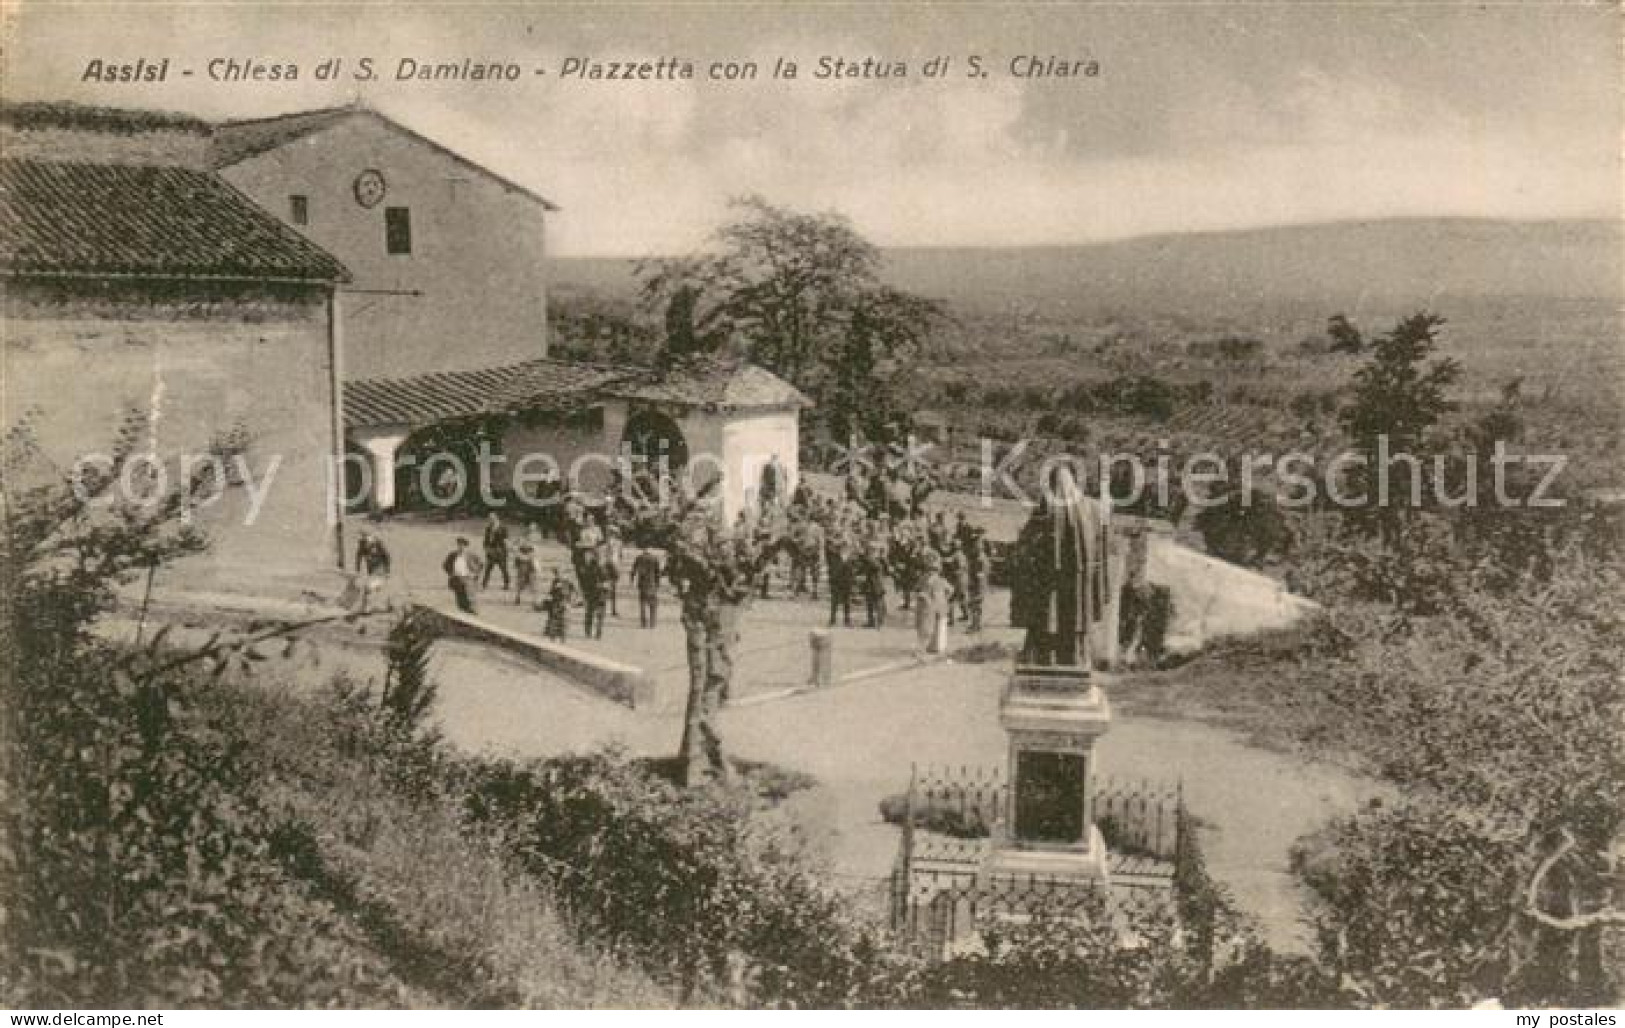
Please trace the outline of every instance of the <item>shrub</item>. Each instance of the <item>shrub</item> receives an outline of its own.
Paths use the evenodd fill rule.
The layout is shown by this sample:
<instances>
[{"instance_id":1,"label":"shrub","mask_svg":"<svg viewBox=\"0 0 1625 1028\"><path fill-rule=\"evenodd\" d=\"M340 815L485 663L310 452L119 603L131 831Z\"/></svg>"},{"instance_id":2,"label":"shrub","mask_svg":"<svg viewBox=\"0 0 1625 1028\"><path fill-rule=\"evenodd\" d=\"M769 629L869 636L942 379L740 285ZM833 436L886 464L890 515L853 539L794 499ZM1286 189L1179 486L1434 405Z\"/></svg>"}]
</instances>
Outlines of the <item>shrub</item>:
<instances>
[{"instance_id":1,"label":"shrub","mask_svg":"<svg viewBox=\"0 0 1625 1028\"><path fill-rule=\"evenodd\" d=\"M1333 826L1331 861L1301 864L1319 898L1324 956L1380 1003L1446 1005L1489 997L1526 1004L1590 1006L1618 992L1619 975L1600 958L1608 925L1620 921L1618 885L1608 869L1625 823L1625 740L1617 729L1625 715L1625 631L1616 612L1621 580L1618 566L1596 564L1577 552L1562 552L1549 579L1527 576L1514 590L1487 589L1475 575L1462 575L1442 611L1427 617L1347 612L1336 624L1341 636L1302 684L1314 691L1328 739L1357 751L1412 799L1391 812L1369 814Z\"/></svg>"},{"instance_id":2,"label":"shrub","mask_svg":"<svg viewBox=\"0 0 1625 1028\"><path fill-rule=\"evenodd\" d=\"M1196 340L1187 344L1186 350L1191 356L1209 360L1217 359L1234 362L1254 360L1263 354L1264 343L1257 338L1232 335L1226 335L1216 339L1208 340Z\"/></svg>"},{"instance_id":3,"label":"shrub","mask_svg":"<svg viewBox=\"0 0 1625 1028\"><path fill-rule=\"evenodd\" d=\"M437 636L433 628L433 618L421 610L411 609L392 628L385 647L387 669L378 703L378 711L387 723L398 732L410 734L420 729L436 697L437 688L428 673L429 651Z\"/></svg>"},{"instance_id":4,"label":"shrub","mask_svg":"<svg viewBox=\"0 0 1625 1028\"><path fill-rule=\"evenodd\" d=\"M752 816L748 797L719 787L684 789L610 751L525 765L498 763L482 766L466 801L470 821L496 830L519 865L548 884L570 922L585 939L643 967L687 996L714 992L757 1004L805 1006L874 1005L892 970L875 928L863 924L806 866L794 841Z\"/></svg>"},{"instance_id":5,"label":"shrub","mask_svg":"<svg viewBox=\"0 0 1625 1028\"><path fill-rule=\"evenodd\" d=\"M1119 640L1127 655L1137 649L1154 665L1160 664L1167 656L1167 635L1174 618L1174 604L1171 591L1165 586L1139 581L1124 584L1121 596L1121 616L1119 626Z\"/></svg>"},{"instance_id":6,"label":"shrub","mask_svg":"<svg viewBox=\"0 0 1625 1028\"><path fill-rule=\"evenodd\" d=\"M1469 1006L1488 996L1507 996L1510 953L1498 940L1516 914L1514 900L1521 876L1528 872L1517 839L1459 811L1407 807L1392 811L1379 809L1338 821L1293 849L1293 867L1318 901L1313 921L1321 952L1332 966L1348 973L1372 1004L1410 1008Z\"/></svg>"},{"instance_id":7,"label":"shrub","mask_svg":"<svg viewBox=\"0 0 1625 1028\"><path fill-rule=\"evenodd\" d=\"M243 756L244 728L200 701L227 669L251 653L210 644L194 652L176 651L160 632L143 649L112 645L91 632L94 618L110 608L119 582L201 544L178 520L190 496L182 491L146 508L120 504L108 492L134 448L126 435L105 478L16 489L7 479L0 641L10 666L0 685L7 714L0 750L7 845L0 850L8 908L0 955L4 1003L14 1006L370 1005L404 1001L405 987L326 903L288 873L285 827L259 803Z\"/></svg>"},{"instance_id":8,"label":"shrub","mask_svg":"<svg viewBox=\"0 0 1625 1028\"><path fill-rule=\"evenodd\" d=\"M1283 555L1290 551L1293 539L1291 528L1274 497L1266 492L1254 490L1244 493L1238 489L1230 491L1222 500L1204 505L1194 518L1194 526L1201 534L1208 552L1224 560L1250 567L1260 567L1272 557Z\"/></svg>"},{"instance_id":9,"label":"shrub","mask_svg":"<svg viewBox=\"0 0 1625 1028\"><path fill-rule=\"evenodd\" d=\"M1097 893L1072 916L1040 915L994 923L984 934L982 951L959 956L922 970L909 1003L914 1006L976 1008L1064 1008L1149 1009L1348 1006L1352 999L1307 959L1278 956L1258 940L1255 929L1235 912L1226 897L1218 896L1208 914L1210 931L1193 933L1187 916L1167 901L1110 899ZM1214 939L1210 949L1201 940Z\"/></svg>"}]
</instances>

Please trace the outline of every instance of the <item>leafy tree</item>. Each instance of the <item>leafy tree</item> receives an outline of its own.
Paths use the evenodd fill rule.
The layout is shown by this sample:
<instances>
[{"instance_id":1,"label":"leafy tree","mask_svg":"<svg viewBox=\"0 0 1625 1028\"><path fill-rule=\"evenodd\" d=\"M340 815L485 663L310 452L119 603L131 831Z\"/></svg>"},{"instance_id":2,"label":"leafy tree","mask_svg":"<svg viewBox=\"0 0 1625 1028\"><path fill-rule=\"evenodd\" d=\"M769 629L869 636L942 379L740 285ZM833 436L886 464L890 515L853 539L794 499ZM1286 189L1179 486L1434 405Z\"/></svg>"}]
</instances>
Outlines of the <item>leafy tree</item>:
<instances>
[{"instance_id":1,"label":"leafy tree","mask_svg":"<svg viewBox=\"0 0 1625 1028\"><path fill-rule=\"evenodd\" d=\"M1353 325L1345 315L1340 313L1332 316L1328 321L1326 334L1330 341L1330 352L1358 355L1365 350L1366 342L1357 327Z\"/></svg>"},{"instance_id":2,"label":"leafy tree","mask_svg":"<svg viewBox=\"0 0 1625 1028\"><path fill-rule=\"evenodd\" d=\"M858 294L852 306L845 331L837 337L815 388L832 435L838 439L864 438L885 439L898 410L897 379L906 367L905 356L919 351L925 342L927 329L939 314L937 306L931 301L888 287L878 286Z\"/></svg>"},{"instance_id":3,"label":"leafy tree","mask_svg":"<svg viewBox=\"0 0 1625 1028\"><path fill-rule=\"evenodd\" d=\"M670 290L663 313L664 339L658 360L667 364L692 356L717 352L727 344L732 332L732 325L725 308L720 306L702 307L701 301L706 287L701 284L707 274L700 261L688 260L669 262L663 272L674 284L661 286Z\"/></svg>"},{"instance_id":4,"label":"leafy tree","mask_svg":"<svg viewBox=\"0 0 1625 1028\"><path fill-rule=\"evenodd\" d=\"M1368 362L1355 372L1353 396L1339 418L1361 460L1349 469L1345 493L1357 502L1346 512L1357 531L1390 541L1397 536L1401 523L1422 506L1429 485L1428 466L1434 449L1430 434L1444 415L1456 408L1446 393L1460 375L1460 365L1450 357L1433 359L1442 318L1423 311L1400 321L1390 332L1370 342ZM1414 482L1406 460L1414 460L1420 469Z\"/></svg>"},{"instance_id":5,"label":"leafy tree","mask_svg":"<svg viewBox=\"0 0 1625 1028\"><path fill-rule=\"evenodd\" d=\"M1272 557L1284 555L1291 549L1293 538L1291 529L1274 496L1266 491L1254 489L1244 492L1238 488L1227 490L1223 496L1203 506L1194 519L1194 527L1201 533L1208 552L1224 560L1250 567L1261 567Z\"/></svg>"},{"instance_id":6,"label":"leafy tree","mask_svg":"<svg viewBox=\"0 0 1625 1028\"><path fill-rule=\"evenodd\" d=\"M733 217L716 232L714 253L643 262L638 267L643 305L665 319L667 359L737 346L753 360L814 395L841 434L882 425L889 415L889 377L898 371L898 360L921 345L932 323L942 315L939 304L881 284L881 252L838 215L801 213L773 205L757 195L733 201Z\"/></svg>"},{"instance_id":7,"label":"leafy tree","mask_svg":"<svg viewBox=\"0 0 1625 1028\"><path fill-rule=\"evenodd\" d=\"M679 782L692 786L715 779L727 780L733 775L714 719L732 690L734 654L737 650L740 618L751 597L751 585L780 540L769 537L748 537L721 525L716 511L707 507L714 482L692 498L678 498L668 506L652 511L646 530L669 553L668 576L680 596L689 672L689 690L677 763Z\"/></svg>"},{"instance_id":8,"label":"leafy tree","mask_svg":"<svg viewBox=\"0 0 1625 1028\"><path fill-rule=\"evenodd\" d=\"M606 296L591 290L580 290L549 297L548 314L550 329L549 355L556 359L647 366L655 364L660 353L662 336L657 327L640 318L634 302L619 296Z\"/></svg>"}]
</instances>

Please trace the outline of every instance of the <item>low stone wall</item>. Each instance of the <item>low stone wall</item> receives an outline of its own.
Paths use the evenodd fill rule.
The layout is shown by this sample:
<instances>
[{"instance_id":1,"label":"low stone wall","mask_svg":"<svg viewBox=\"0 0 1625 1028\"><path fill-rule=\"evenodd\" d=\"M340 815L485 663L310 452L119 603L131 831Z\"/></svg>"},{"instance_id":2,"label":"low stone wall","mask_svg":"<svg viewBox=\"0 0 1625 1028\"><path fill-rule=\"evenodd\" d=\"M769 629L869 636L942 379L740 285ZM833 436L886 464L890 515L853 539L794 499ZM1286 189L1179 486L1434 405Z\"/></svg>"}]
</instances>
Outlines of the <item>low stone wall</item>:
<instances>
[{"instance_id":1,"label":"low stone wall","mask_svg":"<svg viewBox=\"0 0 1625 1028\"><path fill-rule=\"evenodd\" d=\"M508 630L462 613L416 604L413 608L430 617L447 637L474 641L516 654L604 697L636 709L653 705L656 698L655 683L641 668L617 662L544 639Z\"/></svg>"},{"instance_id":2,"label":"low stone wall","mask_svg":"<svg viewBox=\"0 0 1625 1028\"><path fill-rule=\"evenodd\" d=\"M1145 573L1146 581L1169 588L1174 602L1174 620L1169 630L1168 647L1175 652L1190 652L1214 639L1289 627L1318 609L1314 602L1290 593L1283 584L1269 576L1189 549L1167 536L1153 536L1149 541Z\"/></svg>"}]
</instances>

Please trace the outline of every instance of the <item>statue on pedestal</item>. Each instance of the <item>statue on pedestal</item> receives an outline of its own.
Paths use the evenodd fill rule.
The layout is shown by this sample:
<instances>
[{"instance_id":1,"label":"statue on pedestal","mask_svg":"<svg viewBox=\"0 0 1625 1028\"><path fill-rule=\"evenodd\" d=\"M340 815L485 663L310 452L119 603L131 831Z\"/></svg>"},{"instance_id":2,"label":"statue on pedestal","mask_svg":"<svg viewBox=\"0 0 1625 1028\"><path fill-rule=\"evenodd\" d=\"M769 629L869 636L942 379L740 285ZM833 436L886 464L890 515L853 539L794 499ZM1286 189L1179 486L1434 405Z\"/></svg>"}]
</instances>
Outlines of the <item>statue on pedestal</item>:
<instances>
[{"instance_id":1,"label":"statue on pedestal","mask_svg":"<svg viewBox=\"0 0 1625 1028\"><path fill-rule=\"evenodd\" d=\"M1055 468L1037 506L1019 536L1012 557L1012 623L1027 630L1019 662L1022 666L1090 668L1089 631L1101 619L1109 599L1107 576L1107 523L1100 504L1083 495L1069 467Z\"/></svg>"}]
</instances>

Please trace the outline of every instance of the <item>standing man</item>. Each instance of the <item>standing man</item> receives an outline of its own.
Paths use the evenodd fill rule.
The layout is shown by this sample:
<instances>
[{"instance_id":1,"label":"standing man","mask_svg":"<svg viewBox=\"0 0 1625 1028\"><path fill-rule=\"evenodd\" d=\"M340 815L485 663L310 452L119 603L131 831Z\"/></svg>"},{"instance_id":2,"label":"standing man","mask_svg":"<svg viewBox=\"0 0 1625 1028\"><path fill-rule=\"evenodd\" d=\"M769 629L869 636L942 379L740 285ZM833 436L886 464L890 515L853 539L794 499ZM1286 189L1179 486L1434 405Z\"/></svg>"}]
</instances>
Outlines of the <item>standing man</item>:
<instances>
[{"instance_id":1,"label":"standing man","mask_svg":"<svg viewBox=\"0 0 1625 1028\"><path fill-rule=\"evenodd\" d=\"M968 555L975 530L968 522L963 512L956 512L953 536L963 555Z\"/></svg>"},{"instance_id":2,"label":"standing man","mask_svg":"<svg viewBox=\"0 0 1625 1028\"><path fill-rule=\"evenodd\" d=\"M981 529L971 528L967 535L968 542L965 553L966 578L967 582L969 633L979 633L982 629L984 604L989 585L991 557Z\"/></svg>"},{"instance_id":3,"label":"standing man","mask_svg":"<svg viewBox=\"0 0 1625 1028\"><path fill-rule=\"evenodd\" d=\"M355 555L355 570L360 579L360 612L365 613L370 610L373 597L385 589L391 570L391 558L382 540L368 529L361 529Z\"/></svg>"},{"instance_id":4,"label":"standing man","mask_svg":"<svg viewBox=\"0 0 1625 1028\"><path fill-rule=\"evenodd\" d=\"M871 536L861 560L861 574L868 628L884 628L887 614L888 560L888 547L885 533L876 530Z\"/></svg>"},{"instance_id":5,"label":"standing man","mask_svg":"<svg viewBox=\"0 0 1625 1028\"><path fill-rule=\"evenodd\" d=\"M811 599L815 602L819 600L819 585L825 563L826 536L823 526L816 520L810 517L806 521L805 540L802 555L803 565L810 591Z\"/></svg>"},{"instance_id":6,"label":"standing man","mask_svg":"<svg viewBox=\"0 0 1625 1028\"><path fill-rule=\"evenodd\" d=\"M470 614L476 613L472 592L479 567L479 560L469 549L469 539L459 536L456 540L454 550L443 560L443 568L457 607L460 611Z\"/></svg>"},{"instance_id":7,"label":"standing man","mask_svg":"<svg viewBox=\"0 0 1625 1028\"><path fill-rule=\"evenodd\" d=\"M916 610L917 656L921 658L946 653L952 587L941 572L941 560L934 551L928 551L925 559L923 573L915 600Z\"/></svg>"},{"instance_id":8,"label":"standing man","mask_svg":"<svg viewBox=\"0 0 1625 1028\"><path fill-rule=\"evenodd\" d=\"M508 567L508 554L509 532L497 513L492 512L489 516L484 532L483 543L485 566L480 588L489 588L493 569L500 569L503 582L502 588L505 592L512 587Z\"/></svg>"},{"instance_id":9,"label":"standing man","mask_svg":"<svg viewBox=\"0 0 1625 1028\"><path fill-rule=\"evenodd\" d=\"M844 627L851 627L851 596L854 578L853 558L850 540L844 528L837 528L826 550L826 561L828 572L829 604L830 608L829 625L835 627L839 611Z\"/></svg>"},{"instance_id":10,"label":"standing man","mask_svg":"<svg viewBox=\"0 0 1625 1028\"><path fill-rule=\"evenodd\" d=\"M764 511L782 502L788 476L786 470L775 452L763 469L758 497L759 504Z\"/></svg>"},{"instance_id":11,"label":"standing man","mask_svg":"<svg viewBox=\"0 0 1625 1028\"><path fill-rule=\"evenodd\" d=\"M602 638L605 613L606 591L606 574L598 551L594 550L589 552L582 562L580 573L580 584L585 606L585 623L584 634L586 638Z\"/></svg>"},{"instance_id":12,"label":"standing man","mask_svg":"<svg viewBox=\"0 0 1625 1028\"><path fill-rule=\"evenodd\" d=\"M618 617L618 589L621 573L624 550L620 528L612 522L607 527L602 549L603 559L601 563L601 570L607 596L609 614Z\"/></svg>"},{"instance_id":13,"label":"standing man","mask_svg":"<svg viewBox=\"0 0 1625 1028\"><path fill-rule=\"evenodd\" d=\"M644 628L656 628L661 574L660 559L645 545L631 566L631 576L638 595L640 626Z\"/></svg>"},{"instance_id":14,"label":"standing man","mask_svg":"<svg viewBox=\"0 0 1625 1028\"><path fill-rule=\"evenodd\" d=\"M969 620L967 592L967 582L963 555L955 538L951 536L946 539L946 549L941 553L940 562L941 577L949 584L951 594L949 602L944 605L944 612L949 626L954 623L956 608L965 621Z\"/></svg>"},{"instance_id":15,"label":"standing man","mask_svg":"<svg viewBox=\"0 0 1625 1028\"><path fill-rule=\"evenodd\" d=\"M596 560L604 538L602 530L592 512L584 512L580 523L574 531L572 538L572 566L578 581L584 589L585 567L589 558Z\"/></svg>"}]
</instances>

